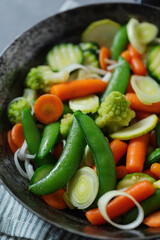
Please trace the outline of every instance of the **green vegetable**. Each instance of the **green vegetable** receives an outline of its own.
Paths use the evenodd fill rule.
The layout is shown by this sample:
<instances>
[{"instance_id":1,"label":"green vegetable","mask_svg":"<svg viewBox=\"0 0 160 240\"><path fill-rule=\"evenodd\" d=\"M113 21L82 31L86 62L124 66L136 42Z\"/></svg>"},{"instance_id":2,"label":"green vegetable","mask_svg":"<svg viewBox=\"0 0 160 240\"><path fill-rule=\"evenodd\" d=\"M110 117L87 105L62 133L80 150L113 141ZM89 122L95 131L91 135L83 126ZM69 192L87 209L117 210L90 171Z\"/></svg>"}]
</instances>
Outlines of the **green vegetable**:
<instances>
[{"instance_id":1,"label":"green vegetable","mask_svg":"<svg viewBox=\"0 0 160 240\"><path fill-rule=\"evenodd\" d=\"M147 180L152 183L155 182L155 179L150 176L147 174L136 172L138 173L135 173L127 174L123 179L118 182L117 186L117 190L122 190L126 189L125 190L139 182L144 181L142 180Z\"/></svg>"},{"instance_id":2,"label":"green vegetable","mask_svg":"<svg viewBox=\"0 0 160 240\"><path fill-rule=\"evenodd\" d=\"M119 129L124 126L128 126L131 120L131 119L135 117L135 112L129 108L130 103L129 102L122 93L121 93L117 91L113 91L105 98L104 102L102 102L98 110L98 115L95 120L97 125L101 128L103 128L107 127L109 132L117 131Z\"/></svg>"},{"instance_id":3,"label":"green vegetable","mask_svg":"<svg viewBox=\"0 0 160 240\"><path fill-rule=\"evenodd\" d=\"M160 120L159 120L155 129L156 139L156 143L158 148L160 148Z\"/></svg>"},{"instance_id":4,"label":"green vegetable","mask_svg":"<svg viewBox=\"0 0 160 240\"><path fill-rule=\"evenodd\" d=\"M146 169L150 167L153 163L158 162L160 162L160 148L158 148L150 154L146 159L144 164L144 168Z\"/></svg>"},{"instance_id":5,"label":"green vegetable","mask_svg":"<svg viewBox=\"0 0 160 240\"><path fill-rule=\"evenodd\" d=\"M34 184L41 180L43 178L48 174L50 173L54 166L54 164L48 164L50 163L46 164L45 164L38 168L35 172L31 180L31 183L29 184Z\"/></svg>"},{"instance_id":6,"label":"green vegetable","mask_svg":"<svg viewBox=\"0 0 160 240\"><path fill-rule=\"evenodd\" d=\"M63 115L63 118L61 118L60 123L60 132L62 136L67 137L68 134L70 130L72 124L73 118L73 114L68 113L68 114Z\"/></svg>"},{"instance_id":7,"label":"green vegetable","mask_svg":"<svg viewBox=\"0 0 160 240\"><path fill-rule=\"evenodd\" d=\"M88 145L93 155L96 166L97 172L99 179L99 190L95 202L105 193L108 191L115 189L116 183L116 170L114 158L112 152L108 143L102 132L99 128L95 123L94 120L87 115L84 114L79 111L78 111L74 113L74 114L82 131Z\"/></svg>"},{"instance_id":8,"label":"green vegetable","mask_svg":"<svg viewBox=\"0 0 160 240\"><path fill-rule=\"evenodd\" d=\"M112 59L117 60L118 60L118 58L123 50L125 50L128 43L128 37L127 32L126 25L125 25L121 27L116 34L113 40L113 42L111 48L111 55Z\"/></svg>"},{"instance_id":9,"label":"green vegetable","mask_svg":"<svg viewBox=\"0 0 160 240\"><path fill-rule=\"evenodd\" d=\"M73 112L69 107L67 103L63 103L63 110L62 117L64 114L73 113Z\"/></svg>"},{"instance_id":10,"label":"green vegetable","mask_svg":"<svg viewBox=\"0 0 160 240\"><path fill-rule=\"evenodd\" d=\"M81 131L77 122L75 118L73 118L73 123L68 136L66 144L62 153L58 161L55 165L51 172L45 177L41 180L36 183L29 186L29 190L35 194L40 195L49 194L54 192L66 185L76 172L80 164L84 151L85 145L85 141Z\"/></svg>"},{"instance_id":11,"label":"green vegetable","mask_svg":"<svg viewBox=\"0 0 160 240\"><path fill-rule=\"evenodd\" d=\"M60 129L60 123L58 122L53 123L49 124L44 127L43 135L41 140L38 152L38 158L42 159L51 151L53 147L56 142L59 135Z\"/></svg>"},{"instance_id":12,"label":"green vegetable","mask_svg":"<svg viewBox=\"0 0 160 240\"><path fill-rule=\"evenodd\" d=\"M138 40L143 44L147 44L153 41L156 37L158 33L158 27L155 25L147 22L143 22L139 24L137 29L138 33L137 32Z\"/></svg>"},{"instance_id":13,"label":"green vegetable","mask_svg":"<svg viewBox=\"0 0 160 240\"><path fill-rule=\"evenodd\" d=\"M160 54L160 45L158 45L154 47L150 52L148 56L147 63L147 68L149 72L149 73L156 81L160 83L160 56L159 58Z\"/></svg>"},{"instance_id":14,"label":"green vegetable","mask_svg":"<svg viewBox=\"0 0 160 240\"><path fill-rule=\"evenodd\" d=\"M92 154L90 150L88 145L86 145L82 161L81 160L81 165L79 166L84 166L93 167L94 163L94 159Z\"/></svg>"},{"instance_id":15,"label":"green vegetable","mask_svg":"<svg viewBox=\"0 0 160 240\"><path fill-rule=\"evenodd\" d=\"M59 71L63 69L66 66L72 63L76 63L81 64L83 61L83 53L81 49L78 45L75 45L71 43L65 43L54 46L47 55L47 59L46 59L48 64L52 69L54 71Z\"/></svg>"},{"instance_id":16,"label":"green vegetable","mask_svg":"<svg viewBox=\"0 0 160 240\"><path fill-rule=\"evenodd\" d=\"M67 81L69 77L69 73L66 71L61 71L57 73L53 72L51 68L48 66L39 66L35 68L31 68L26 78L25 83L27 87L38 91L49 92L50 89L53 84L65 82Z\"/></svg>"},{"instance_id":17,"label":"green vegetable","mask_svg":"<svg viewBox=\"0 0 160 240\"><path fill-rule=\"evenodd\" d=\"M97 57L97 56L94 51L90 50L87 50L83 52L84 57L83 64L83 65L88 66L86 65L90 65L94 67L99 68L99 61Z\"/></svg>"},{"instance_id":18,"label":"green vegetable","mask_svg":"<svg viewBox=\"0 0 160 240\"><path fill-rule=\"evenodd\" d=\"M142 207L144 211L144 217L145 217L154 212L155 211L160 209L160 190L157 190L154 195L153 195L140 203L140 204ZM137 208L134 207L134 208L127 213L125 215L123 219L123 223L126 224L131 222L136 219L137 213L138 215Z\"/></svg>"},{"instance_id":19,"label":"green vegetable","mask_svg":"<svg viewBox=\"0 0 160 240\"><path fill-rule=\"evenodd\" d=\"M24 88L23 97L27 99L27 100L31 102L34 101L35 101L36 97L37 99L37 94L36 90L35 90L28 88Z\"/></svg>"},{"instance_id":20,"label":"green vegetable","mask_svg":"<svg viewBox=\"0 0 160 240\"><path fill-rule=\"evenodd\" d=\"M8 108L8 117L11 123L15 124L17 123L21 123L22 121L22 113L23 109L28 108L30 111L31 107L28 101L24 98L23 98L19 100L18 100L12 103L12 101Z\"/></svg>"},{"instance_id":21,"label":"green vegetable","mask_svg":"<svg viewBox=\"0 0 160 240\"><path fill-rule=\"evenodd\" d=\"M123 57L119 56L118 61L119 65L120 64L122 65L117 66L114 70L112 74L111 78L107 87L100 100L101 100L102 103L108 95L113 91L118 91L122 93L123 94L125 94L128 84L130 75L130 67L126 60Z\"/></svg>"},{"instance_id":22,"label":"green vegetable","mask_svg":"<svg viewBox=\"0 0 160 240\"><path fill-rule=\"evenodd\" d=\"M153 183L153 185L156 190L159 189L160 189L160 180L156 181Z\"/></svg>"},{"instance_id":23,"label":"green vegetable","mask_svg":"<svg viewBox=\"0 0 160 240\"><path fill-rule=\"evenodd\" d=\"M83 51L87 50L91 50L97 52L95 51L99 50L99 47L97 43L95 42L84 42L86 43L81 42L79 45L82 50Z\"/></svg>"},{"instance_id":24,"label":"green vegetable","mask_svg":"<svg viewBox=\"0 0 160 240\"><path fill-rule=\"evenodd\" d=\"M45 157L43 159L39 159L37 155L39 148L41 140L41 136L39 131L33 118L33 117L30 112L27 108L22 111L22 122L23 130L26 142L27 142L27 146L30 153L31 154L36 154L36 156L34 160L37 166L41 166L46 163L54 163L54 159L49 154Z\"/></svg>"},{"instance_id":25,"label":"green vegetable","mask_svg":"<svg viewBox=\"0 0 160 240\"><path fill-rule=\"evenodd\" d=\"M84 168L80 168L69 182L67 185L67 193L71 202L73 205L74 206L79 209L85 209L89 207L92 204L96 197L99 189L99 182L98 177L94 170L92 168L86 167L82 167Z\"/></svg>"}]
</instances>

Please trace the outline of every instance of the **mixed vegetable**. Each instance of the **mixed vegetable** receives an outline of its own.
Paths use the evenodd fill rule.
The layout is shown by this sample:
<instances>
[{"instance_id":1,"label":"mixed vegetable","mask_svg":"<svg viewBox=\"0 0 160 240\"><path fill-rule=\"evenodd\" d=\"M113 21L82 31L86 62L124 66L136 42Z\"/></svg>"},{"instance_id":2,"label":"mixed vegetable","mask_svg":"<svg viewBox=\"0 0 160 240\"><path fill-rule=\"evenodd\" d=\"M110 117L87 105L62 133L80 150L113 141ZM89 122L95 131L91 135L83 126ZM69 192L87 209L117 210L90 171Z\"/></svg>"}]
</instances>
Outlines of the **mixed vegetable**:
<instances>
[{"instance_id":1,"label":"mixed vegetable","mask_svg":"<svg viewBox=\"0 0 160 240\"><path fill-rule=\"evenodd\" d=\"M98 225L109 223L120 229L133 229L143 223L150 227L160 227L160 122L159 118L160 112L160 46L158 42L158 29L155 25L148 22L140 22L132 17L125 25L121 25L109 19L100 20L93 22L83 31L80 44L66 43L55 45L48 53L44 65L36 66L29 71L26 77L23 96L13 99L8 107L8 117L13 127L8 132L8 143L11 150L14 154L15 165L22 176L30 180L29 191L37 195L41 195L45 202L56 209L83 209L84 214L91 224Z\"/></svg>"}]
</instances>

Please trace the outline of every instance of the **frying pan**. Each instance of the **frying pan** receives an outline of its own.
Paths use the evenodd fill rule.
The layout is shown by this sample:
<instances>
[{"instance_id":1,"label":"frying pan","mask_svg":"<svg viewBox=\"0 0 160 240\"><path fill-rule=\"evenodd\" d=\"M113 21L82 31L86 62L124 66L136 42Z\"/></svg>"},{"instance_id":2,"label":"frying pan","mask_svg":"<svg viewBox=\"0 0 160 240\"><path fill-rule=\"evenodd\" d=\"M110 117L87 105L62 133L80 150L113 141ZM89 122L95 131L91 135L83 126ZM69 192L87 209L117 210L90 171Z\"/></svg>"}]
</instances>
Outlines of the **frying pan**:
<instances>
[{"instance_id":1,"label":"frying pan","mask_svg":"<svg viewBox=\"0 0 160 240\"><path fill-rule=\"evenodd\" d=\"M59 211L50 207L39 197L32 194L28 190L29 181L25 179L19 174L14 165L13 159L13 155L10 151L7 142L7 132L11 127L7 117L7 106L11 99L22 95L22 92L24 80L27 73L31 67L44 63L46 54L53 45L63 42L68 42L79 43L82 31L92 22L101 19L108 18L118 22L121 24L125 24L131 17L135 17L140 21L148 21L154 23L160 28L160 9L146 5L111 3L109 4L96 4L78 8L61 13L47 19L39 23L27 31L10 45L0 58L0 144L0 180L13 196L27 208L41 218L58 227L73 233L93 238L104 239L152 239L150 238L160 237L160 229L153 229L147 228L143 225L136 229L131 231L118 230L108 225L99 227L90 225L87 220L86 220L82 211L72 210Z\"/></svg>"}]
</instances>

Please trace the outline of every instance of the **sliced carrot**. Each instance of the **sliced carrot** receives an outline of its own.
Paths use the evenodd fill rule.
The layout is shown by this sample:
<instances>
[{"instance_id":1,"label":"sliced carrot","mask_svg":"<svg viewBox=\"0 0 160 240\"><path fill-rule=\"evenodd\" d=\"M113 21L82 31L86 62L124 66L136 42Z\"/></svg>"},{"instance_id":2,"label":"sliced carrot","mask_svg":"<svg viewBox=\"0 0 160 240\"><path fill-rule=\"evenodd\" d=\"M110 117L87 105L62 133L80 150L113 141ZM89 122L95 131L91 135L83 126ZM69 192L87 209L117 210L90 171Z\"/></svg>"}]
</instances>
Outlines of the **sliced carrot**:
<instances>
[{"instance_id":1,"label":"sliced carrot","mask_svg":"<svg viewBox=\"0 0 160 240\"><path fill-rule=\"evenodd\" d=\"M140 120L144 119L144 118L148 117L153 113L146 112L136 111L136 117Z\"/></svg>"},{"instance_id":2,"label":"sliced carrot","mask_svg":"<svg viewBox=\"0 0 160 240\"><path fill-rule=\"evenodd\" d=\"M100 79L84 79L82 80L72 81L64 83L58 84L53 85L51 88L50 93L55 95L59 97L62 100L69 100L69 99L81 97L86 96L90 94L102 92L106 89L107 85L108 84Z\"/></svg>"},{"instance_id":3,"label":"sliced carrot","mask_svg":"<svg viewBox=\"0 0 160 240\"><path fill-rule=\"evenodd\" d=\"M154 103L150 105L147 105L143 103L140 101L135 93L128 93L126 94L126 98L130 103L131 110L132 109L136 111L148 112L158 114L160 113L160 102Z\"/></svg>"},{"instance_id":4,"label":"sliced carrot","mask_svg":"<svg viewBox=\"0 0 160 240\"><path fill-rule=\"evenodd\" d=\"M141 58L142 55L135 49L131 43L129 43L128 46L127 50L128 50L131 56L132 57L130 58L135 57Z\"/></svg>"},{"instance_id":5,"label":"sliced carrot","mask_svg":"<svg viewBox=\"0 0 160 240\"><path fill-rule=\"evenodd\" d=\"M144 218L143 223L149 227L160 227L160 210L158 211L157 211L151 214Z\"/></svg>"},{"instance_id":6,"label":"sliced carrot","mask_svg":"<svg viewBox=\"0 0 160 240\"><path fill-rule=\"evenodd\" d=\"M13 153L15 153L16 152L18 148L13 142L11 136L11 131L12 130L8 131L7 136L8 142L10 149L12 152Z\"/></svg>"},{"instance_id":7,"label":"sliced carrot","mask_svg":"<svg viewBox=\"0 0 160 240\"><path fill-rule=\"evenodd\" d=\"M160 164L158 163L153 163L150 168L150 170L153 174L159 178L160 178Z\"/></svg>"},{"instance_id":8,"label":"sliced carrot","mask_svg":"<svg viewBox=\"0 0 160 240\"><path fill-rule=\"evenodd\" d=\"M110 147L112 151L116 164L117 164L122 157L127 151L127 147L128 147L127 143L124 142L118 139L113 140L110 144Z\"/></svg>"},{"instance_id":9,"label":"sliced carrot","mask_svg":"<svg viewBox=\"0 0 160 240\"><path fill-rule=\"evenodd\" d=\"M13 143L19 148L23 145L24 139L25 141L23 130L22 123L16 123L18 124L14 125L11 131L11 138Z\"/></svg>"},{"instance_id":10,"label":"sliced carrot","mask_svg":"<svg viewBox=\"0 0 160 240\"><path fill-rule=\"evenodd\" d=\"M137 75L142 75L142 76L146 75L147 71L147 70L141 59L137 57L132 57L131 59L131 63L130 63L133 73Z\"/></svg>"},{"instance_id":11,"label":"sliced carrot","mask_svg":"<svg viewBox=\"0 0 160 240\"><path fill-rule=\"evenodd\" d=\"M154 129L152 132L151 130L150 139L150 143L153 148L157 148L156 138L156 134Z\"/></svg>"},{"instance_id":12,"label":"sliced carrot","mask_svg":"<svg viewBox=\"0 0 160 240\"><path fill-rule=\"evenodd\" d=\"M99 62L101 69L106 70L107 66L107 64L105 60L109 58L110 58L110 54L111 54L109 49L105 47L101 47L100 49L99 56Z\"/></svg>"},{"instance_id":13,"label":"sliced carrot","mask_svg":"<svg viewBox=\"0 0 160 240\"><path fill-rule=\"evenodd\" d=\"M129 51L130 50L126 50L122 52L121 55L129 64L131 61L131 55Z\"/></svg>"},{"instance_id":14,"label":"sliced carrot","mask_svg":"<svg viewBox=\"0 0 160 240\"><path fill-rule=\"evenodd\" d=\"M130 140L128 147L126 159L126 168L128 172L129 173L142 172L145 160L147 150L148 142L149 144L150 133L148 133L146 134L141 136Z\"/></svg>"},{"instance_id":15,"label":"sliced carrot","mask_svg":"<svg viewBox=\"0 0 160 240\"><path fill-rule=\"evenodd\" d=\"M131 77L130 77L127 88L126 93L134 93L134 91L131 84Z\"/></svg>"},{"instance_id":16,"label":"sliced carrot","mask_svg":"<svg viewBox=\"0 0 160 240\"><path fill-rule=\"evenodd\" d=\"M125 196L118 196L109 202L106 209L108 214L111 219L113 219L125 213L131 209L135 206L133 201ZM155 190L153 186L149 181L146 180L139 182L125 191L133 197L139 202L143 201L144 200L149 197L155 193ZM106 221L101 214L98 208L94 209L92 209L87 211L86 214L88 221L94 225L101 225L106 223Z\"/></svg>"},{"instance_id":17,"label":"sliced carrot","mask_svg":"<svg viewBox=\"0 0 160 240\"><path fill-rule=\"evenodd\" d=\"M152 177L156 180L160 179L149 170L151 169L147 169L142 172L146 174L147 174Z\"/></svg>"},{"instance_id":18,"label":"sliced carrot","mask_svg":"<svg viewBox=\"0 0 160 240\"><path fill-rule=\"evenodd\" d=\"M124 165L120 165L116 167L116 172L117 178L118 180L124 178L128 173L128 172L125 166Z\"/></svg>"},{"instance_id":19,"label":"sliced carrot","mask_svg":"<svg viewBox=\"0 0 160 240\"><path fill-rule=\"evenodd\" d=\"M97 175L97 171L95 163L94 166L92 168L96 173Z\"/></svg>"},{"instance_id":20,"label":"sliced carrot","mask_svg":"<svg viewBox=\"0 0 160 240\"><path fill-rule=\"evenodd\" d=\"M47 204L57 209L63 209L67 208L67 206L63 198L63 195L65 191L62 187L61 189L60 189L57 191L51 194L45 195L42 196L42 197Z\"/></svg>"},{"instance_id":21,"label":"sliced carrot","mask_svg":"<svg viewBox=\"0 0 160 240\"><path fill-rule=\"evenodd\" d=\"M41 95L36 101L34 105L34 112L37 119L39 121L44 124L48 124L57 121L62 114L63 112L63 104L61 100L61 99L54 95L50 94L43 94L45 95Z\"/></svg>"},{"instance_id":22,"label":"sliced carrot","mask_svg":"<svg viewBox=\"0 0 160 240\"><path fill-rule=\"evenodd\" d=\"M63 150L63 142L58 142L60 143L56 143L54 148L52 152L53 157L58 160L61 155L61 154Z\"/></svg>"}]
</instances>

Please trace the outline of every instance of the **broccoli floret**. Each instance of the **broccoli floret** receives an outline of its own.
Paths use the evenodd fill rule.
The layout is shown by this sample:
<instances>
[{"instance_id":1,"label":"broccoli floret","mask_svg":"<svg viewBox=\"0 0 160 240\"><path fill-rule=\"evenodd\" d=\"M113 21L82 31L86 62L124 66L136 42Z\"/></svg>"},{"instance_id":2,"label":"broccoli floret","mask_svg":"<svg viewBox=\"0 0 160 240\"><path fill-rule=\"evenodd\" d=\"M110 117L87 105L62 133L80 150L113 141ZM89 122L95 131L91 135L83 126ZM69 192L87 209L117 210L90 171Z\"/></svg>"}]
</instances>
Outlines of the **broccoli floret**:
<instances>
[{"instance_id":1,"label":"broccoli floret","mask_svg":"<svg viewBox=\"0 0 160 240\"><path fill-rule=\"evenodd\" d=\"M125 126L128 126L132 118L133 119L135 116L135 112L129 108L130 104L130 103L125 97L123 94L117 91L113 91L106 97L104 102L102 102L98 110L98 115L95 120L97 125L101 128L106 128L108 132L111 132L116 131Z\"/></svg>"},{"instance_id":2,"label":"broccoli floret","mask_svg":"<svg viewBox=\"0 0 160 240\"><path fill-rule=\"evenodd\" d=\"M16 124L16 123L20 123L22 120L21 118L22 112L24 108L28 108L31 109L31 107L27 100L24 98L21 99L16 101L10 104L8 110L8 117L11 123Z\"/></svg>"},{"instance_id":3,"label":"broccoli floret","mask_svg":"<svg viewBox=\"0 0 160 240\"><path fill-rule=\"evenodd\" d=\"M29 88L25 88L23 93L23 97L27 99L27 100L31 102L35 100L36 100L37 96L36 90L34 90Z\"/></svg>"},{"instance_id":4,"label":"broccoli floret","mask_svg":"<svg viewBox=\"0 0 160 240\"><path fill-rule=\"evenodd\" d=\"M67 81L69 77L69 73L67 71L53 72L49 66L39 66L35 68L33 68L31 69L28 74L25 82L27 87L31 88L31 89L39 91L40 90L44 92L49 92L50 88L53 84L64 82L66 82Z\"/></svg>"},{"instance_id":5,"label":"broccoli floret","mask_svg":"<svg viewBox=\"0 0 160 240\"><path fill-rule=\"evenodd\" d=\"M62 136L67 137L68 134L71 126L72 124L73 118L73 114L67 113L69 114L64 114L63 117L60 122L60 132Z\"/></svg>"}]
</instances>

